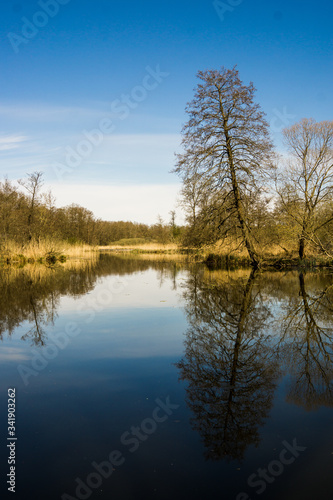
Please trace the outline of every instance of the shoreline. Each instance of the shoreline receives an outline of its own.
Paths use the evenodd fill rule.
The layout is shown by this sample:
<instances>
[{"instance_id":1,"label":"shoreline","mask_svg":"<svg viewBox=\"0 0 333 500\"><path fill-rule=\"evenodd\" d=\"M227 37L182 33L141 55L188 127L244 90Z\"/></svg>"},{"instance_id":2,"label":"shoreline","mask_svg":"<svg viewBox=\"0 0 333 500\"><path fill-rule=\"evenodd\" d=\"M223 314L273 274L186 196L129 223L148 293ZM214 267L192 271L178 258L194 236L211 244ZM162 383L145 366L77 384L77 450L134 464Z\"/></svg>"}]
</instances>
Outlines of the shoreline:
<instances>
[{"instance_id":1,"label":"shoreline","mask_svg":"<svg viewBox=\"0 0 333 500\"><path fill-rule=\"evenodd\" d=\"M112 247L111 245L107 247L98 247L99 252L111 253L121 255L144 256L159 255L161 256L166 255L172 258L171 256L185 258L191 262L200 263L204 264L213 269L248 268L252 267L250 258L245 256L240 256L236 254L223 255L216 253L209 253L204 249L188 249L179 247L172 249L153 249L138 247ZM320 268L333 268L333 260L327 257L315 256L311 256L302 260L297 257L288 257L272 255L263 258L261 265L260 270L272 269L281 270L285 269L290 270Z\"/></svg>"},{"instance_id":2,"label":"shoreline","mask_svg":"<svg viewBox=\"0 0 333 500\"><path fill-rule=\"evenodd\" d=\"M181 247L174 244L154 244L121 246L117 245L102 246L82 245L73 246L59 242L49 243L48 245L35 243L25 248L13 247L4 248L0 254L0 268L9 266L18 267L23 267L27 264L37 264L50 265L61 264L73 259L88 260L97 254L106 253L123 256L143 258L146 256L150 258L160 258L167 257L168 260L179 259L192 263L204 264L211 269L252 268L250 257L233 253L225 254L211 251L207 248L198 249ZM328 257L316 256L310 256L302 260L295 256L286 257L282 255L266 255L262 260L259 270L285 270L333 268L333 260Z\"/></svg>"}]
</instances>

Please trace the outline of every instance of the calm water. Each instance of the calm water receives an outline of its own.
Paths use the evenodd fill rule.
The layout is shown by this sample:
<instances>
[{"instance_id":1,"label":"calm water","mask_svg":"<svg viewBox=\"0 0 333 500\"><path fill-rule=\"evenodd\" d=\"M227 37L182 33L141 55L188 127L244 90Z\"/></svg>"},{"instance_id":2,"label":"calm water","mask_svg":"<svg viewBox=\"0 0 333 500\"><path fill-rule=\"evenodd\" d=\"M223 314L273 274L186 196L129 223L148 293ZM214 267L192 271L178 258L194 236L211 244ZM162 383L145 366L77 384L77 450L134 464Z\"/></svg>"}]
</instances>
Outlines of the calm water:
<instances>
[{"instance_id":1,"label":"calm water","mask_svg":"<svg viewBox=\"0 0 333 500\"><path fill-rule=\"evenodd\" d=\"M1 498L34 499L122 499L126 500L213 499L325 500L333 497L333 440L333 276L329 271L302 274L297 272L252 274L248 270L210 271L206 267L130 259L102 254L99 261L79 266L65 265L63 269L28 268L0 272L1 404ZM7 392L9 387L16 389L16 496L7 491Z\"/></svg>"}]
</instances>

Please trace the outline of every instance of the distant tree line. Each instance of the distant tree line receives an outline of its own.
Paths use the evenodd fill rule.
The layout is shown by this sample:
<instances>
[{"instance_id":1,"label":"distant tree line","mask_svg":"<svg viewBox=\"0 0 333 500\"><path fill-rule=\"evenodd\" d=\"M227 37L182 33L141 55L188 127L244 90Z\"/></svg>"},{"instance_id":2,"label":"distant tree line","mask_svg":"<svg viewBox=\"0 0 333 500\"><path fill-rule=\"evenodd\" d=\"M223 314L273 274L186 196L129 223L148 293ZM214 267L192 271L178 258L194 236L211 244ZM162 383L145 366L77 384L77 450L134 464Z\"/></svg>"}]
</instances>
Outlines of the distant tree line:
<instances>
[{"instance_id":1,"label":"distant tree line","mask_svg":"<svg viewBox=\"0 0 333 500\"><path fill-rule=\"evenodd\" d=\"M14 183L7 179L0 182L0 240L2 245L11 240L23 245L32 240L40 240L46 238L65 240L72 244L83 243L94 245L107 245L123 239L142 239L165 243L176 241L182 229L176 225L174 212L170 213L170 222L165 222L158 216L156 224L150 225L135 222L117 221L106 221L96 218L91 211L75 203L62 208L55 207L55 199L51 192L43 193L43 175L40 171L27 175L26 179Z\"/></svg>"},{"instance_id":2,"label":"distant tree line","mask_svg":"<svg viewBox=\"0 0 333 500\"><path fill-rule=\"evenodd\" d=\"M186 110L189 118L183 129L183 152L177 156L176 173L183 179L182 202L187 218L187 228L184 234L184 245L199 246L228 238L246 249L254 267L259 267L265 250L277 245L285 252L297 250L300 259L304 259L308 250L332 257L333 253L333 121L316 122L312 119L304 119L284 130L283 134L288 157L283 159L276 154L269 132L269 126L259 105L254 101L255 88L252 83L246 87L242 82L236 69L230 70L223 68L219 71L211 70L198 73L199 80L193 100L188 103Z\"/></svg>"}]
</instances>

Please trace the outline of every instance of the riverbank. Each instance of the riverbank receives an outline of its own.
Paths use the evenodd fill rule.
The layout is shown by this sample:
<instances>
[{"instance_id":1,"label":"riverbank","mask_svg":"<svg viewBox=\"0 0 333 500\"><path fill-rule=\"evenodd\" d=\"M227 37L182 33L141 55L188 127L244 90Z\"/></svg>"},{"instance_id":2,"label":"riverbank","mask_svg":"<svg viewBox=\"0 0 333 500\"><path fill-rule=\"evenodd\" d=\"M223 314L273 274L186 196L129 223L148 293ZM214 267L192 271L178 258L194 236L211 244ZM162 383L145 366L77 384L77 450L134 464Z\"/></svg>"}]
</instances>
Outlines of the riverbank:
<instances>
[{"instance_id":1,"label":"riverbank","mask_svg":"<svg viewBox=\"0 0 333 500\"><path fill-rule=\"evenodd\" d=\"M14 242L6 242L1 244L0 251L0 265L12 265L21 266L27 264L41 263L50 264L54 264L58 262L62 263L69 259L89 259L98 251L96 247L84 244L72 245L67 242L55 241L33 241L23 245L20 245Z\"/></svg>"},{"instance_id":2,"label":"riverbank","mask_svg":"<svg viewBox=\"0 0 333 500\"><path fill-rule=\"evenodd\" d=\"M142 258L146 256L160 260L179 260L191 263L202 263L213 269L224 268L251 268L251 261L244 249L240 250L217 244L198 248L185 248L175 243L160 244L151 242L140 244L97 246L82 244L73 245L63 241L33 241L24 245L19 245L13 242L2 243L0 247L0 265L19 266L37 263L52 265L56 263L63 263L70 259L85 260L93 258L100 253L112 253L124 256ZM263 256L261 268L266 269L329 268L333 267L333 259L325 256L311 255L302 261L298 258L296 250L286 253L277 248L270 248Z\"/></svg>"},{"instance_id":3,"label":"riverbank","mask_svg":"<svg viewBox=\"0 0 333 500\"><path fill-rule=\"evenodd\" d=\"M246 268L251 267L251 260L244 249L238 251L229 246L211 245L199 248L185 248L175 244L167 244L145 243L147 244L129 245L113 245L98 247L98 250L102 252L111 252L117 254L142 256L147 255L164 256L170 259L177 258L185 259L190 262L202 263L212 268ZM264 252L262 260L262 269L277 269L318 268L333 267L333 259L325 256L311 255L301 261L297 255L297 251L290 250L286 256L286 252L277 247L272 247Z\"/></svg>"}]
</instances>

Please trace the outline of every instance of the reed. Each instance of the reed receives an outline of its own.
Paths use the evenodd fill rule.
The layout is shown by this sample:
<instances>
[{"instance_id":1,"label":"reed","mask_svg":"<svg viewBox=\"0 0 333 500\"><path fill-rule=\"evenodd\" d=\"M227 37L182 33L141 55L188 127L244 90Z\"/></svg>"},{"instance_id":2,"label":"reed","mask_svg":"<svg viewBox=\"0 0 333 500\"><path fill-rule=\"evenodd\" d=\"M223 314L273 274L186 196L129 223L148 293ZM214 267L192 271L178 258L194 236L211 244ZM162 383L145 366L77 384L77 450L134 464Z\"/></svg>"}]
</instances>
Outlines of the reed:
<instances>
[{"instance_id":1,"label":"reed","mask_svg":"<svg viewBox=\"0 0 333 500\"><path fill-rule=\"evenodd\" d=\"M45 262L46 263L53 264L58 261L65 262L68 258L73 259L84 259L91 258L97 251L96 247L93 247L85 244L79 245L71 245L67 242L44 239L42 240L33 240L25 244L21 245L13 241L0 242L0 261L3 264L10 264L23 265L27 263Z\"/></svg>"}]
</instances>

